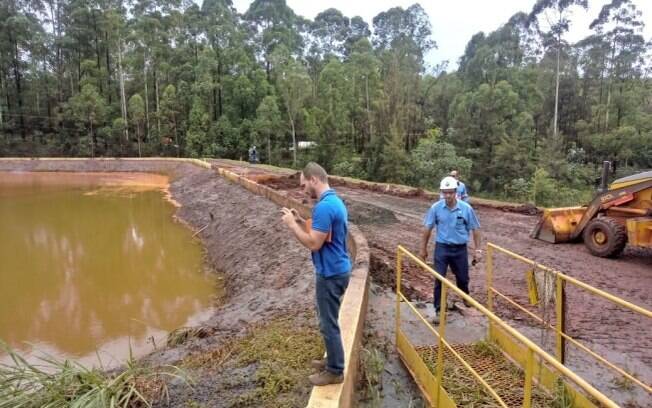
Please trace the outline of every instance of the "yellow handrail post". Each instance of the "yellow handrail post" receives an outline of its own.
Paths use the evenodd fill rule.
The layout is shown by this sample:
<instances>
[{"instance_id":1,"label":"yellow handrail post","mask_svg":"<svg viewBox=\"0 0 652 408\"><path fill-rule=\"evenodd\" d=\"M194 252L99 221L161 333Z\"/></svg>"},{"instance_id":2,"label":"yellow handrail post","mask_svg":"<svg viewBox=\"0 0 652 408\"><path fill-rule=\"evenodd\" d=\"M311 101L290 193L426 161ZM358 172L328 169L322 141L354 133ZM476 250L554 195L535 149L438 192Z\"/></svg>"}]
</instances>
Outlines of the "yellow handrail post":
<instances>
[{"instance_id":1,"label":"yellow handrail post","mask_svg":"<svg viewBox=\"0 0 652 408\"><path fill-rule=\"evenodd\" d=\"M523 401L523 408L531 408L532 391L534 370L534 353L532 349L528 348L527 352L527 356L525 370L524 398Z\"/></svg>"},{"instance_id":2,"label":"yellow handrail post","mask_svg":"<svg viewBox=\"0 0 652 408\"><path fill-rule=\"evenodd\" d=\"M494 248L487 242L486 249L486 267L487 303L487 307L490 312L494 313L494 304L493 281L493 262ZM488 334L490 339L492 336L492 330L493 324L491 320L489 320Z\"/></svg>"},{"instance_id":3,"label":"yellow handrail post","mask_svg":"<svg viewBox=\"0 0 652 408\"><path fill-rule=\"evenodd\" d=\"M400 317L401 288L402 266L402 261L403 253L399 250L397 254L396 261L396 272L397 270L396 279L396 309L395 313L396 323L396 331L395 329L396 337L396 344L398 344L399 332L401 315Z\"/></svg>"},{"instance_id":4,"label":"yellow handrail post","mask_svg":"<svg viewBox=\"0 0 652 408\"><path fill-rule=\"evenodd\" d=\"M442 382L443 376L443 360L445 343L444 345L447 311L447 286L441 281L441 294L439 324L439 337L437 361L437 381L436 404L438 407L439 403L440 391L443 386Z\"/></svg>"},{"instance_id":5,"label":"yellow handrail post","mask_svg":"<svg viewBox=\"0 0 652 408\"><path fill-rule=\"evenodd\" d=\"M565 308L566 304L565 299L565 282L559 274L556 274L556 300L555 304L556 308L556 357L560 363L564 364L565 360L565 339L563 335L565 332Z\"/></svg>"}]
</instances>

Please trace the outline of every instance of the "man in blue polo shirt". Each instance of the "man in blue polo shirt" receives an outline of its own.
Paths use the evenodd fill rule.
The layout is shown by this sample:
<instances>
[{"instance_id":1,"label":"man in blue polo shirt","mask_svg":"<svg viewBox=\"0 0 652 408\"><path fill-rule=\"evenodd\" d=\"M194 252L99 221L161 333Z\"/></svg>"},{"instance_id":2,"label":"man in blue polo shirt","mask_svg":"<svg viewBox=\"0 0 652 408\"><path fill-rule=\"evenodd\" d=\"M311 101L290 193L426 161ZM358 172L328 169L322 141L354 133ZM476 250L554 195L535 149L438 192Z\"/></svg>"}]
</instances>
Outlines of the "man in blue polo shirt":
<instances>
[{"instance_id":1,"label":"man in blue polo shirt","mask_svg":"<svg viewBox=\"0 0 652 408\"><path fill-rule=\"evenodd\" d=\"M343 202L329 186L327 173L322 167L312 162L306 165L301 174L300 183L306 194L318 201L313 208L311 220L305 221L295 212L287 208L283 208L283 220L293 233L300 243L312 251L312 259L316 272L316 301L321 333L324 341L327 356L326 360L314 360L311 365L321 371L308 377L312 384L318 386L343 382L344 360L344 353L338 321L339 312L342 298L347 288L351 274L351 262L347 251L348 217L347 210Z\"/></svg>"},{"instance_id":2,"label":"man in blue polo shirt","mask_svg":"<svg viewBox=\"0 0 652 408\"><path fill-rule=\"evenodd\" d=\"M473 256L474 264L481 252L480 248L481 240L479 229L480 225L472 207L465 202L457 199L457 191L458 183L455 178L448 176L441 180L440 191L443 198L431 206L424 219L424 226L420 256L423 260L427 260L427 248L433 228L436 228L434 259L434 269L441 275L445 276L449 265L456 278L456 285L463 291L469 295L469 271L467 247L471 231L473 231L474 249ZM441 282L436 279L434 291L435 324L439 324L439 319L441 303Z\"/></svg>"}]
</instances>

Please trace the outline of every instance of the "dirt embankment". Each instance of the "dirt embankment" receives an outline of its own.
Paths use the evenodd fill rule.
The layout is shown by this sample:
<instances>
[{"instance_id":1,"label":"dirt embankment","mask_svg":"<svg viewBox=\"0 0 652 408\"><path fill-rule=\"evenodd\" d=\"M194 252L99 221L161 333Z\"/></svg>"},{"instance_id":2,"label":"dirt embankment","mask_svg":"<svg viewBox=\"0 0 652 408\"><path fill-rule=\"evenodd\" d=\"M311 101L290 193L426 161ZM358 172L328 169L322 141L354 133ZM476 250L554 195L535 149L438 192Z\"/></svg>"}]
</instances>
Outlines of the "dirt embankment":
<instances>
[{"instance_id":1,"label":"dirt embankment","mask_svg":"<svg viewBox=\"0 0 652 408\"><path fill-rule=\"evenodd\" d=\"M308 252L291 237L281 222L279 208L268 200L253 196L250 192L221 178L212 170L200 168L191 164L165 161L110 160L64 161L56 160L8 161L0 159L0 171L144 172L161 173L170 176L170 194L181 205L176 216L196 231L208 225L198 236L206 248L207 261L213 269L222 273L226 287L226 298L205 325L211 328L212 335L177 347L161 349L144 359L154 364L176 364L189 354L211 350L246 332L249 328L280 318L291 319L295 327L314 327L313 309L314 273ZM256 367L234 368L211 371L209 376L199 376L193 390L177 385L172 388L172 406L184 406L188 400L213 406L232 406L244 388L256 388ZM310 389L307 382L293 391L299 400L307 399ZM231 386L218 390L215 385L228 381ZM234 385L235 370L241 382Z\"/></svg>"}]
</instances>

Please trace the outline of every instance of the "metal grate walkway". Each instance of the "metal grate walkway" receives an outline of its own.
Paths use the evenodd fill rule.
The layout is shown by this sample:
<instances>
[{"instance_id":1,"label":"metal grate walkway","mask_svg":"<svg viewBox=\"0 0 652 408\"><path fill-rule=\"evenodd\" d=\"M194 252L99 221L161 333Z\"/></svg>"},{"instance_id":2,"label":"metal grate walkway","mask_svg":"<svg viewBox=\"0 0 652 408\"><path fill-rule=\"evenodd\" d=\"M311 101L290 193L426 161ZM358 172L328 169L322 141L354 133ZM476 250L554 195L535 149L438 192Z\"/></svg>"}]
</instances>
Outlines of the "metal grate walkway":
<instances>
[{"instance_id":1,"label":"metal grate walkway","mask_svg":"<svg viewBox=\"0 0 652 408\"><path fill-rule=\"evenodd\" d=\"M497 347L484 342L472 344L462 344L452 345L453 349L489 384L509 407L523 407L524 372L504 357ZM459 407L502 407L484 389L473 376L453 355L449 350L445 349L444 358L443 387ZM420 346L415 348L433 374L435 374L438 350L438 346ZM541 408L547 408L553 405L554 398L549 395L537 386L533 386L532 393L532 407Z\"/></svg>"}]
</instances>

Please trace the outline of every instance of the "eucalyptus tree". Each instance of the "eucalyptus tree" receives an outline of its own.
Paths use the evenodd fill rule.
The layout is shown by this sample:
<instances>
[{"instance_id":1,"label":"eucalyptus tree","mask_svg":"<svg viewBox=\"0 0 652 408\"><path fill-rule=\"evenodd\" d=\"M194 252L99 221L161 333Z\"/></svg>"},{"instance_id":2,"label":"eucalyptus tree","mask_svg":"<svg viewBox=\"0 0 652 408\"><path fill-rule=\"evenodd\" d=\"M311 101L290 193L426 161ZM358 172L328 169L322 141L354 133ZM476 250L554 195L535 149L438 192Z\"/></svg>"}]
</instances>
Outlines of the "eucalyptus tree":
<instances>
[{"instance_id":1,"label":"eucalyptus tree","mask_svg":"<svg viewBox=\"0 0 652 408\"><path fill-rule=\"evenodd\" d=\"M143 133L143 129L145 125L145 105L142 97L138 94L135 94L129 98L129 114L136 128L138 156L142 158L142 153L141 142Z\"/></svg>"},{"instance_id":2,"label":"eucalyptus tree","mask_svg":"<svg viewBox=\"0 0 652 408\"><path fill-rule=\"evenodd\" d=\"M91 157L94 157L97 143L96 134L96 126L104 121L106 112L106 106L104 100L100 95L97 89L91 84L85 84L82 88L81 92L72 97L68 102L71 115L77 119L80 123L87 124L88 128L88 139L90 146L90 151Z\"/></svg>"},{"instance_id":3,"label":"eucalyptus tree","mask_svg":"<svg viewBox=\"0 0 652 408\"><path fill-rule=\"evenodd\" d=\"M609 118L612 96L612 89L614 84L618 85L620 100L617 107L617 116L616 127L620 127L623 114L622 96L626 80L640 78L643 73L646 55L651 45L646 42L643 35L644 24L641 11L635 6L631 0L613 0L602 8L597 18L591 23L590 28L595 30L597 37L601 37L604 44L601 49L607 52L605 59L607 63L606 69L608 77L604 125L604 130L608 131L610 125Z\"/></svg>"},{"instance_id":4,"label":"eucalyptus tree","mask_svg":"<svg viewBox=\"0 0 652 408\"><path fill-rule=\"evenodd\" d=\"M272 164L272 153L273 145L278 134L282 133L283 129L282 122L283 124L281 113L278 104L277 97L274 95L265 96L256 110L256 119L254 125L256 133L263 136L266 141L265 143L266 153L267 151L266 160L268 164Z\"/></svg>"},{"instance_id":5,"label":"eucalyptus tree","mask_svg":"<svg viewBox=\"0 0 652 408\"><path fill-rule=\"evenodd\" d=\"M304 66L290 55L288 50L283 47L278 47L272 57L275 66L274 75L277 90L281 98L290 128L292 139L293 161L293 165L297 166L297 119L304 105L305 100L310 96L311 81Z\"/></svg>"},{"instance_id":6,"label":"eucalyptus tree","mask_svg":"<svg viewBox=\"0 0 652 408\"><path fill-rule=\"evenodd\" d=\"M565 43L563 38L570 28L571 21L569 11L572 6L578 6L584 9L588 9L588 0L537 0L529 15L528 21L530 25L537 24L541 16L548 22L548 31L543 33L549 47L554 47L556 55L555 88L554 110L553 121L553 137L557 139L558 129L559 95L560 77L560 64L562 49Z\"/></svg>"},{"instance_id":7,"label":"eucalyptus tree","mask_svg":"<svg viewBox=\"0 0 652 408\"><path fill-rule=\"evenodd\" d=\"M249 24L252 35L252 39L257 49L257 58L264 63L268 81L271 77L272 63L271 57L277 47L282 45L292 54L299 55L303 48L303 40L299 32L303 25L307 23L297 16L292 9L288 7L285 0L254 0L250 5L244 16L245 21Z\"/></svg>"}]
</instances>

